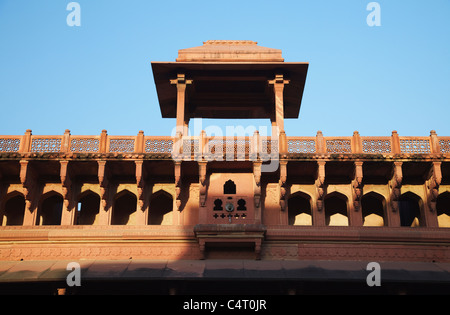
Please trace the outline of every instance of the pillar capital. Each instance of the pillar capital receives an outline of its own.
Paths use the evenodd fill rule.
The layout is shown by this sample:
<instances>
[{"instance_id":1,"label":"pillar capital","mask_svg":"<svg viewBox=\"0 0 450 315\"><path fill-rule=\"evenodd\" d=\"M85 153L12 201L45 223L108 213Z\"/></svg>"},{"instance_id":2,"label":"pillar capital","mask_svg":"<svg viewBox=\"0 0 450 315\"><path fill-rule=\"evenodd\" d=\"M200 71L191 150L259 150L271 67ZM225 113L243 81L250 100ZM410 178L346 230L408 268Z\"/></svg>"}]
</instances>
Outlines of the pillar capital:
<instances>
[{"instance_id":1,"label":"pillar capital","mask_svg":"<svg viewBox=\"0 0 450 315\"><path fill-rule=\"evenodd\" d=\"M185 74L177 74L177 78L175 79L171 79L170 82L171 84L179 86L177 85L188 85L193 83L193 80L187 80Z\"/></svg>"},{"instance_id":2,"label":"pillar capital","mask_svg":"<svg viewBox=\"0 0 450 315\"><path fill-rule=\"evenodd\" d=\"M269 84L273 85L277 85L282 86L286 85L290 83L290 80L285 80L283 74L277 74L273 80L268 80Z\"/></svg>"}]
</instances>

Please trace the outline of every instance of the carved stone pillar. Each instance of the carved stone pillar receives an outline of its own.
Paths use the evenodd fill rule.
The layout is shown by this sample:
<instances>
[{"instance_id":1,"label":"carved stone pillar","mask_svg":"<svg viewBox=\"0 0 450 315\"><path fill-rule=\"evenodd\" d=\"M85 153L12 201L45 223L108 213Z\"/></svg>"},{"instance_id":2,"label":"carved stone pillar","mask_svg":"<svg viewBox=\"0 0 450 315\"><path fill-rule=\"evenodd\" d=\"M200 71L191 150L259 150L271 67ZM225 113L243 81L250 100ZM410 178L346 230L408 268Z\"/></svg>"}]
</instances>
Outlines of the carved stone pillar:
<instances>
[{"instance_id":1,"label":"carved stone pillar","mask_svg":"<svg viewBox=\"0 0 450 315\"><path fill-rule=\"evenodd\" d=\"M269 80L269 84L274 86L275 100L275 118L276 124L278 131L278 136L282 132L284 132L284 96L283 94L284 90L284 86L290 83L290 80L285 80L283 74L277 74L274 80Z\"/></svg>"}]
</instances>

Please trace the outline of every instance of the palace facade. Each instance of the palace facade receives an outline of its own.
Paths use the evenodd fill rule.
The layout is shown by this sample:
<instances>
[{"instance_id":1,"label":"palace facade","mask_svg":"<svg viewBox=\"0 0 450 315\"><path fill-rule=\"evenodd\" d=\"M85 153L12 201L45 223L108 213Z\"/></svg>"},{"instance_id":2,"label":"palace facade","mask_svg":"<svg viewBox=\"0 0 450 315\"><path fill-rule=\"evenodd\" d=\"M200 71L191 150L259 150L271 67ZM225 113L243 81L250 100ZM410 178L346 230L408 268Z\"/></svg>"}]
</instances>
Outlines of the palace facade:
<instances>
[{"instance_id":1,"label":"palace facade","mask_svg":"<svg viewBox=\"0 0 450 315\"><path fill-rule=\"evenodd\" d=\"M340 137L328 137L319 131L313 138L285 134L284 119L298 119L309 63L285 62L280 50L262 47L251 41L206 41L203 46L180 50L176 62L151 62L162 118L176 118L176 136L150 136L140 131L136 136L112 136L105 129L98 135L72 135L68 129L60 136L34 135L30 129L20 136L0 136L0 289L4 292L26 290L32 284L47 292L58 289L86 293L111 288L111 282L123 289L129 284L157 293L228 292L239 287L261 293L345 292L345 288L366 287L367 262L379 262L384 273L384 293L416 292L417 284L438 293L450 286L450 137L442 137L432 130L429 136L411 137L400 135L394 130L390 136L364 136L357 133ZM251 119L271 119L272 136L261 136L258 131L246 136L218 137L202 133L192 136L188 134L190 118ZM82 268L82 287L68 288L65 282L67 262L79 262Z\"/></svg>"}]
</instances>

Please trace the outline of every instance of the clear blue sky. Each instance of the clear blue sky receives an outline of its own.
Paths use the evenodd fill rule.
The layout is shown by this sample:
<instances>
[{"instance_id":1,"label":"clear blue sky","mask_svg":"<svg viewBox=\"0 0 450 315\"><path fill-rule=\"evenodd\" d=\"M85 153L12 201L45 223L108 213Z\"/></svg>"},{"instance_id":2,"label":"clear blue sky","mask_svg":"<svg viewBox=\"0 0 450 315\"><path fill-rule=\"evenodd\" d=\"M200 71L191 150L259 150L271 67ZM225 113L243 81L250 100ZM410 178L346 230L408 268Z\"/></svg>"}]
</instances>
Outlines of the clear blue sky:
<instances>
[{"instance_id":1,"label":"clear blue sky","mask_svg":"<svg viewBox=\"0 0 450 315\"><path fill-rule=\"evenodd\" d=\"M313 1L287 0L169 1L139 0L78 0L81 7L81 27L69 27L66 23L68 0L0 0L0 135L21 135L29 128L37 135L59 135L69 128L74 135L96 135L106 128L110 135L136 135L140 129L147 135L169 135L176 121L161 118L150 61L175 61L179 49L198 46L209 39L241 39L258 41L261 46L282 49L285 60L291 62L309 62L310 66L299 120L286 120L287 136L313 136L321 129L325 136L351 136L356 129L363 136L389 136L394 129L404 136L427 136L433 128L442 136L450 136L450 0L378 0L381 7L381 27L369 27L366 22L368 0L317 0ZM218 125L226 125L227 121L218 121ZM208 120L202 126L217 122ZM246 123L260 125L262 121Z\"/></svg>"}]
</instances>

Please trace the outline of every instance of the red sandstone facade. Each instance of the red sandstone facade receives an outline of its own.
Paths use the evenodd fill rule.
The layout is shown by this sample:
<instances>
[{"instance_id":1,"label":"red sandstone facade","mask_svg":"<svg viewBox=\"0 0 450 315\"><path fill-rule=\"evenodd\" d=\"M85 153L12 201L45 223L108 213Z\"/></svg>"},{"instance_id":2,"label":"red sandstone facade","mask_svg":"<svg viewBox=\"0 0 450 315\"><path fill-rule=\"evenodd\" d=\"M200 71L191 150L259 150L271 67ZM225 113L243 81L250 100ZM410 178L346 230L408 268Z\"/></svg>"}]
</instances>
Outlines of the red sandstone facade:
<instances>
[{"instance_id":1,"label":"red sandstone facade","mask_svg":"<svg viewBox=\"0 0 450 315\"><path fill-rule=\"evenodd\" d=\"M279 260L351 260L423 262L450 262L450 137L440 137L433 130L427 137L405 137L394 131L390 137L361 136L356 130L352 136L328 137L319 131L315 137L287 136L284 130L284 118L298 118L308 63L285 63L279 50L261 47L250 41L208 41L203 46L179 51L177 62L152 62L162 116L176 119L177 135L160 137L148 136L141 132L134 136L110 136L105 129L100 135L88 136L71 135L69 129L61 136L34 136L30 129L20 136L0 136L0 259L4 261L32 260L129 259L209 259L213 258ZM213 118L266 118L272 121L272 137L264 137L257 132L243 137L214 137L203 132L193 136L188 135L189 120L196 117Z\"/></svg>"}]
</instances>

